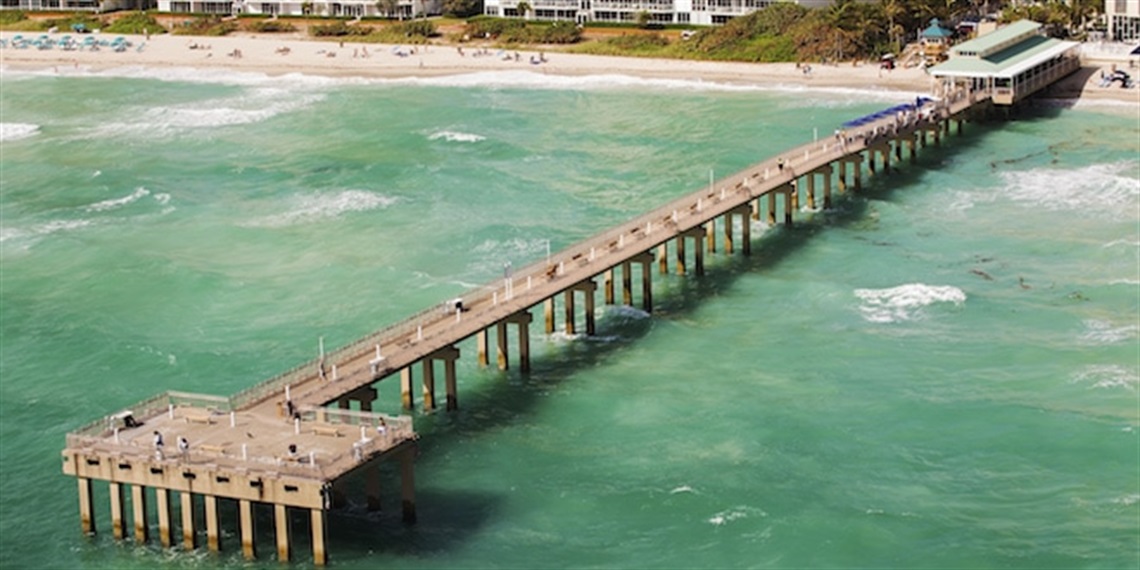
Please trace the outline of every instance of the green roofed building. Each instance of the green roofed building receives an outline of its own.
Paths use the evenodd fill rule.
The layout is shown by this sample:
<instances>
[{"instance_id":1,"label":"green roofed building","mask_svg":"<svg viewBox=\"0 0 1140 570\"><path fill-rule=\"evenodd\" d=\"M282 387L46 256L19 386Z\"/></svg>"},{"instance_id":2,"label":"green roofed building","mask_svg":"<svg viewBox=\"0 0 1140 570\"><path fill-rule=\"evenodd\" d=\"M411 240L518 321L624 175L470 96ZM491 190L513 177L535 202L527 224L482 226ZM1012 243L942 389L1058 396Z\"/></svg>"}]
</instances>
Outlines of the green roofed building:
<instances>
[{"instance_id":1,"label":"green roofed building","mask_svg":"<svg viewBox=\"0 0 1140 570\"><path fill-rule=\"evenodd\" d=\"M1022 20L953 47L949 59L944 63L930 68L929 72L934 79L936 93L950 93L961 88L988 93L995 105L1011 105L1080 68L1078 43L1045 37L1041 33L1041 24L1026 20Z\"/></svg>"}]
</instances>

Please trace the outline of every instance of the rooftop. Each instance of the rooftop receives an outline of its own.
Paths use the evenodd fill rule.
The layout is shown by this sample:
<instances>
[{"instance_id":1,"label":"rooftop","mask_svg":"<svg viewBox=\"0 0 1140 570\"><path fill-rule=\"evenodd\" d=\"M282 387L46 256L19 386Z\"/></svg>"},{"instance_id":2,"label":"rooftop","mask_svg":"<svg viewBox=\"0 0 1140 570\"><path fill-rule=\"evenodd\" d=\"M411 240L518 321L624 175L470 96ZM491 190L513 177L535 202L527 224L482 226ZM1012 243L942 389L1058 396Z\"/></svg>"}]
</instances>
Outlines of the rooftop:
<instances>
[{"instance_id":1,"label":"rooftop","mask_svg":"<svg viewBox=\"0 0 1140 570\"><path fill-rule=\"evenodd\" d=\"M959 45L954 48L952 57L946 62L931 68L930 72L933 76L1012 77L1041 62L1060 55L1078 44L1037 35L1040 24L1023 20L976 39Z\"/></svg>"}]
</instances>

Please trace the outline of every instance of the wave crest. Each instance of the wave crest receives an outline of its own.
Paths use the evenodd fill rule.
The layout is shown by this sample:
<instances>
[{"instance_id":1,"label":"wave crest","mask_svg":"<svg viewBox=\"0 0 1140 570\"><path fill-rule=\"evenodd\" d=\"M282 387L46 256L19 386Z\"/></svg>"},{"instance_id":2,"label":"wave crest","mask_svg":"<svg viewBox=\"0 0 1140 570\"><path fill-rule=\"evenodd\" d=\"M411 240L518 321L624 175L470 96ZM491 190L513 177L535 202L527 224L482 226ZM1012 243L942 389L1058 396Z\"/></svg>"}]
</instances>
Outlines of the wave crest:
<instances>
[{"instance_id":1,"label":"wave crest","mask_svg":"<svg viewBox=\"0 0 1140 570\"><path fill-rule=\"evenodd\" d=\"M435 132L428 136L428 140L443 140L447 142L460 142L473 143L486 140L486 137L476 134L457 131L445 130Z\"/></svg>"},{"instance_id":2,"label":"wave crest","mask_svg":"<svg viewBox=\"0 0 1140 570\"><path fill-rule=\"evenodd\" d=\"M40 126L35 124L21 123L0 123L0 141L13 141L31 137L39 134Z\"/></svg>"},{"instance_id":3,"label":"wave crest","mask_svg":"<svg viewBox=\"0 0 1140 570\"><path fill-rule=\"evenodd\" d=\"M282 213L254 220L244 225L248 227L282 227L313 222L338 217L343 214L351 212L360 212L386 208L396 203L396 198L361 190L347 190L331 194L306 195L295 197L291 202L292 209Z\"/></svg>"},{"instance_id":4,"label":"wave crest","mask_svg":"<svg viewBox=\"0 0 1140 570\"><path fill-rule=\"evenodd\" d=\"M1080 338L1084 343L1098 345L1114 344L1126 340L1135 338L1140 331L1140 325L1113 326L1113 324L1107 321L1099 320L1085 320L1085 331Z\"/></svg>"},{"instance_id":5,"label":"wave crest","mask_svg":"<svg viewBox=\"0 0 1140 570\"><path fill-rule=\"evenodd\" d=\"M1055 211L1094 213L1098 215L1123 213L1131 215L1140 196L1140 179L1137 175L1138 163L1134 161L1122 161L1114 163L1093 164L1085 167L1066 170L1043 168L1000 174L1007 189L1004 194L1014 201L1029 204L1034 208Z\"/></svg>"},{"instance_id":6,"label":"wave crest","mask_svg":"<svg viewBox=\"0 0 1140 570\"><path fill-rule=\"evenodd\" d=\"M1100 389L1111 388L1120 388L1135 392L1140 384L1140 374L1135 370L1131 370L1119 365L1091 365L1084 368L1072 376L1072 382L1079 384L1091 384L1092 388Z\"/></svg>"},{"instance_id":7,"label":"wave crest","mask_svg":"<svg viewBox=\"0 0 1140 570\"><path fill-rule=\"evenodd\" d=\"M859 308L865 319L871 322L887 323L912 320L920 316L922 308L937 303L952 303L958 307L966 301L966 295L962 290L952 286L935 286L917 283L913 283L885 289L855 289L854 294L864 302Z\"/></svg>"},{"instance_id":8,"label":"wave crest","mask_svg":"<svg viewBox=\"0 0 1140 570\"><path fill-rule=\"evenodd\" d=\"M110 199L98 202L87 206L84 211L91 212L101 212L121 207L134 202L150 194L146 188L140 187L128 195L123 197Z\"/></svg>"}]
</instances>

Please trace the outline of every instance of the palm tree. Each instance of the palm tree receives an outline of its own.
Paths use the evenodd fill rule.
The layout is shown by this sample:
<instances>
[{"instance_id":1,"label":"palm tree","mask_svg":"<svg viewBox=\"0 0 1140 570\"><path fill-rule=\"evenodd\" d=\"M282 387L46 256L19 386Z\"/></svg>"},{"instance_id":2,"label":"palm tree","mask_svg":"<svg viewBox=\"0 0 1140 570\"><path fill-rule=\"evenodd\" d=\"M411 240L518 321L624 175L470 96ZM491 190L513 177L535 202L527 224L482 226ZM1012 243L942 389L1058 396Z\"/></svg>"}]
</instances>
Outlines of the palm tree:
<instances>
[{"instance_id":1,"label":"palm tree","mask_svg":"<svg viewBox=\"0 0 1140 570\"><path fill-rule=\"evenodd\" d=\"M879 5L881 10L888 21L888 34L895 53L902 50L900 35L904 28L897 22L897 18L901 16L905 13L905 7L902 0L882 0Z\"/></svg>"},{"instance_id":2,"label":"palm tree","mask_svg":"<svg viewBox=\"0 0 1140 570\"><path fill-rule=\"evenodd\" d=\"M520 0L516 6L518 13L525 19L529 19L528 16L532 10L530 3L525 0Z\"/></svg>"}]
</instances>

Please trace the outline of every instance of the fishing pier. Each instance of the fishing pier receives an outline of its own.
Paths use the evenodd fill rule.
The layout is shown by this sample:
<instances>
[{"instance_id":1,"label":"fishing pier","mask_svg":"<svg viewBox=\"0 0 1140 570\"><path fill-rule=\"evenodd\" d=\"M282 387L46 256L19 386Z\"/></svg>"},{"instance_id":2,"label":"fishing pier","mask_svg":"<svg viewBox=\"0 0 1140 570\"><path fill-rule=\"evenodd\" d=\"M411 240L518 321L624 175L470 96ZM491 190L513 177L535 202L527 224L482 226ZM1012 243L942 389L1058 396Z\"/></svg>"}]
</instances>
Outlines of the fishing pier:
<instances>
[{"instance_id":1,"label":"fishing pier","mask_svg":"<svg viewBox=\"0 0 1140 570\"><path fill-rule=\"evenodd\" d=\"M966 120L993 107L995 94L1005 100L1018 83L936 74L938 100L922 98L849 122L833 135L780 153L709 185L448 301L429 308L341 348L326 353L287 372L228 397L166 392L69 433L62 455L63 473L77 478L81 527L88 535L97 531L93 481L106 481L110 490L110 528L116 539L129 537L126 510L130 509L134 540L145 544L151 537L148 503L154 501L159 542L167 548L179 542L187 549L198 549L204 523L205 546L213 552L222 549L219 499L236 501L242 552L248 560L258 557L255 509L272 507L277 560L288 561L293 553L292 512L306 511L314 564L327 565L327 511L343 501L348 481L362 479L368 509L381 509L381 462L396 462L402 518L415 522L414 462L418 447L411 417L372 413L377 383L399 378L402 409L414 410L418 391L422 410L437 410L436 374L442 370L444 409L455 410L460 406L455 363L460 357L459 344L473 337L479 365L530 370L530 327L539 313L545 333L594 334L598 288L605 304L639 305L645 312L653 312L653 273L703 274L706 254L750 254L752 221L792 225L797 212L830 208L837 195L861 190L864 177L887 175L901 161L915 158L920 148L939 144L952 132L961 133ZM1035 66L1013 71L1030 74L1034 91L1077 69L1076 60L1054 48ZM176 506L180 536L174 536Z\"/></svg>"}]
</instances>

